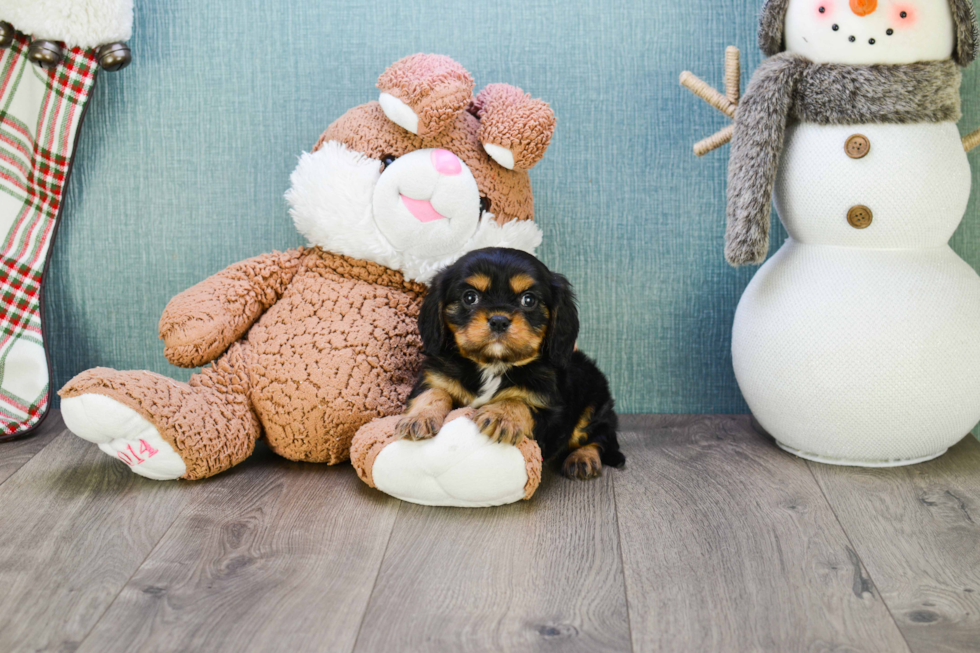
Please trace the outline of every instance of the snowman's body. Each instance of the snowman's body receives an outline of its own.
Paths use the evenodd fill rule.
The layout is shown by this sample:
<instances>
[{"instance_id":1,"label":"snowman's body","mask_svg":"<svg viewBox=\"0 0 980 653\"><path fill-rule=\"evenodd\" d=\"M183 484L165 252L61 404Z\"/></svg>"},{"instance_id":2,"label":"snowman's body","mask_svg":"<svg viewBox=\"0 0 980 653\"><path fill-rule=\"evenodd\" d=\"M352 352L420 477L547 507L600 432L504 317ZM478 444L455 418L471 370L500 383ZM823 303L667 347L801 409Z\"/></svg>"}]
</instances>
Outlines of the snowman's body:
<instances>
[{"instance_id":1,"label":"snowman's body","mask_svg":"<svg viewBox=\"0 0 980 653\"><path fill-rule=\"evenodd\" d=\"M936 457L966 435L980 420L980 278L947 244L964 215L970 195L971 172L957 126L951 122L908 124L791 124L786 131L773 195L777 210L790 238L759 270L738 303L733 330L733 365L741 391L760 425L783 447L805 457L832 463L878 466L911 463ZM770 55L782 49L817 63L852 65L893 64L940 61L972 50L976 27L962 28L973 17L968 0L848 0L767 0L759 41Z\"/></svg>"},{"instance_id":2,"label":"snowman's body","mask_svg":"<svg viewBox=\"0 0 980 653\"><path fill-rule=\"evenodd\" d=\"M797 124L788 129L774 195L778 213L790 237L783 246L756 274L739 303L733 329L733 364L740 387L758 422L784 446L801 455L830 462L873 465L898 464L936 457L964 436L980 419L980 279L946 244L964 215L970 192L971 172L955 123L905 125L872 124L853 126ZM873 216L869 226L856 229L846 218L853 206L868 206ZM844 148L854 135L864 136L871 147L862 158L850 158Z\"/></svg>"}]
</instances>

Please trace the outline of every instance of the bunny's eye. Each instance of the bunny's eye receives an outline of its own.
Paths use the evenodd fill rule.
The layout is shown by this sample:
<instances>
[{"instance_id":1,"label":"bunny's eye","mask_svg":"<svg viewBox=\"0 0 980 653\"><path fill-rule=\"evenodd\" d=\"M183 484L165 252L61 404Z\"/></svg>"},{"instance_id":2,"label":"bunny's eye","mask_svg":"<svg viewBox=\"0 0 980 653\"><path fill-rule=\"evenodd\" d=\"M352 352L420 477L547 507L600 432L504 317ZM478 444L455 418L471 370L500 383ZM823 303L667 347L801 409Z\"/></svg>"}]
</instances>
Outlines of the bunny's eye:
<instances>
[{"instance_id":1,"label":"bunny's eye","mask_svg":"<svg viewBox=\"0 0 980 653\"><path fill-rule=\"evenodd\" d=\"M382 159L381 170L382 172L395 161L397 157L389 155L385 155Z\"/></svg>"}]
</instances>

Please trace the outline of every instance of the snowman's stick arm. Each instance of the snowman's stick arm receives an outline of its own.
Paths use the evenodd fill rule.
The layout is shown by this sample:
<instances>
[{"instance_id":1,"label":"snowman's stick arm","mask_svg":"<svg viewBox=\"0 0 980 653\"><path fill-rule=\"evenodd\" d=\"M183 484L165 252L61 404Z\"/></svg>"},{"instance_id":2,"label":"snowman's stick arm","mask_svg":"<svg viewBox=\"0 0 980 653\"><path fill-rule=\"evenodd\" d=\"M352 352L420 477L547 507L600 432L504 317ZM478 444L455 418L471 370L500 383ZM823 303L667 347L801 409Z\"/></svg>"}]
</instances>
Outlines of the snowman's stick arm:
<instances>
[{"instance_id":1,"label":"snowman's stick arm","mask_svg":"<svg viewBox=\"0 0 980 653\"><path fill-rule=\"evenodd\" d=\"M727 46L725 56L725 80L726 96L729 101L736 105L738 104L740 97L740 79L741 75L740 64L740 52L738 48L734 46Z\"/></svg>"},{"instance_id":2,"label":"snowman's stick arm","mask_svg":"<svg viewBox=\"0 0 980 653\"><path fill-rule=\"evenodd\" d=\"M730 117L734 117L735 111L737 105L716 90L704 81L689 71L683 71L680 76L680 84L702 99L711 106Z\"/></svg>"},{"instance_id":3,"label":"snowman's stick arm","mask_svg":"<svg viewBox=\"0 0 980 653\"><path fill-rule=\"evenodd\" d=\"M713 135L700 141L694 145L694 152L696 156L700 157L730 142L734 131L734 125L729 125Z\"/></svg>"},{"instance_id":4,"label":"snowman's stick arm","mask_svg":"<svg viewBox=\"0 0 980 653\"><path fill-rule=\"evenodd\" d=\"M702 99L708 104L733 119L740 99L740 54L738 48L730 46L726 49L725 58L725 95L719 92L703 80L689 71L682 72L680 76L680 84ZM730 142L734 131L734 125L729 125L711 136L700 141L694 145L694 153L700 157Z\"/></svg>"},{"instance_id":5,"label":"snowman's stick arm","mask_svg":"<svg viewBox=\"0 0 980 653\"><path fill-rule=\"evenodd\" d=\"M963 140L964 149L969 152L980 145L980 129L977 130L967 135Z\"/></svg>"}]
</instances>

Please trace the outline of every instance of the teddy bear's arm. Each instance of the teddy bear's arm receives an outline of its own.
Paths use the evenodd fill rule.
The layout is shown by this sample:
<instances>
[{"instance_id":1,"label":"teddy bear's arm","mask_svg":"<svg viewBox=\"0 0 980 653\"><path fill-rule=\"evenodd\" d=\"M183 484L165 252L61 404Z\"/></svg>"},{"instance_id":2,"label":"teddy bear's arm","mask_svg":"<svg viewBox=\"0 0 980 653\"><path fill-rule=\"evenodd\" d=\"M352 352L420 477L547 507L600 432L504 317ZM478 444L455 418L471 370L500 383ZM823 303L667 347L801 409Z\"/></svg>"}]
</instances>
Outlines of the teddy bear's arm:
<instances>
[{"instance_id":1,"label":"teddy bear's arm","mask_svg":"<svg viewBox=\"0 0 980 653\"><path fill-rule=\"evenodd\" d=\"M236 263L175 296L165 308L159 324L160 337L164 340L166 357L172 364L183 367L195 367L203 365L215 359L244 334L263 313L280 298L296 272L304 255L304 250L300 248L281 252L265 254Z\"/></svg>"}]
</instances>

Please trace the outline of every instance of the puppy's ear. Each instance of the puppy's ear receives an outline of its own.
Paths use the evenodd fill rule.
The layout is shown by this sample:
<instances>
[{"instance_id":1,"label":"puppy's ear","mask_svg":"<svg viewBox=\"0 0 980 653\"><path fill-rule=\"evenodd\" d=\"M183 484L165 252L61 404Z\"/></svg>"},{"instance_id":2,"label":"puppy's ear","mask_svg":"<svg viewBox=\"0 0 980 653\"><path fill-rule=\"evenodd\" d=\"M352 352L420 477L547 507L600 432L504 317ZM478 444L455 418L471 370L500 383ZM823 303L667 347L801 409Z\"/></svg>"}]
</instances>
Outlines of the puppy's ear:
<instances>
[{"instance_id":1,"label":"puppy's ear","mask_svg":"<svg viewBox=\"0 0 980 653\"><path fill-rule=\"evenodd\" d=\"M445 349L447 338L447 330L444 317L445 300L444 296L446 285L446 272L444 271L436 276L431 283L421 306L418 322L419 329L422 340L424 353L431 356L439 355Z\"/></svg>"},{"instance_id":2,"label":"puppy's ear","mask_svg":"<svg viewBox=\"0 0 980 653\"><path fill-rule=\"evenodd\" d=\"M574 293L568 280L560 274L555 274L552 278L553 305L551 309L550 324L546 335L544 352L549 362L558 367L563 367L567 366L574 351L579 329L579 322Z\"/></svg>"}]
</instances>

